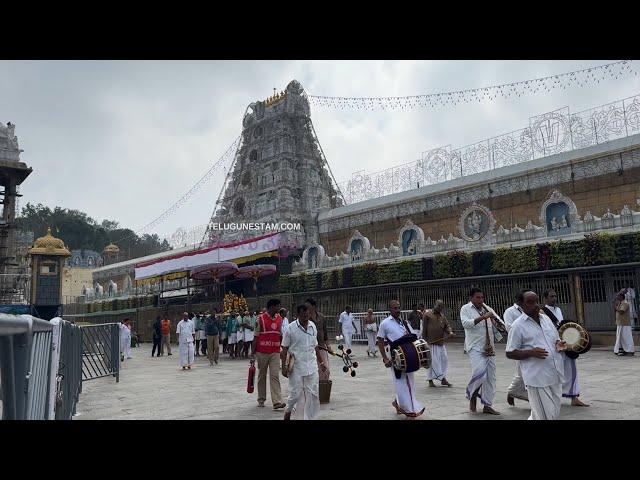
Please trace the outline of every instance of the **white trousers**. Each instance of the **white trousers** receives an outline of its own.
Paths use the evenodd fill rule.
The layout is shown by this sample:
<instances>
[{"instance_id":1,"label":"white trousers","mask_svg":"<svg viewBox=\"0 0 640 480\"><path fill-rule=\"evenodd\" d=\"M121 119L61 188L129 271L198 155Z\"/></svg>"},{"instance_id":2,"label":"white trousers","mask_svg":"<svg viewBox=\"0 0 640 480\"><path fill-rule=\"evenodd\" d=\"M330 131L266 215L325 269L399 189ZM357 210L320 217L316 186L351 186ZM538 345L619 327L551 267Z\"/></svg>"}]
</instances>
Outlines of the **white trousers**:
<instances>
[{"instance_id":1,"label":"white trousers","mask_svg":"<svg viewBox=\"0 0 640 480\"><path fill-rule=\"evenodd\" d=\"M530 406L531 406L531 413L528 420L557 420L559 417L561 405L562 384L558 383L557 384L545 387L527 387Z\"/></svg>"},{"instance_id":2,"label":"white trousers","mask_svg":"<svg viewBox=\"0 0 640 480\"><path fill-rule=\"evenodd\" d=\"M516 398L523 400L528 400L528 395L521 372L520 363L519 361L516 361L516 373L508 389L508 394Z\"/></svg>"},{"instance_id":3,"label":"white trousers","mask_svg":"<svg viewBox=\"0 0 640 480\"><path fill-rule=\"evenodd\" d=\"M180 366L184 367L185 366L191 366L194 362L194 355L195 351L193 342L185 342L179 344L179 356Z\"/></svg>"},{"instance_id":4,"label":"white trousers","mask_svg":"<svg viewBox=\"0 0 640 480\"><path fill-rule=\"evenodd\" d=\"M618 353L621 349L627 353L633 353L635 349L633 339L632 330L631 326L617 326L616 337L616 342L614 348L614 353Z\"/></svg>"},{"instance_id":5,"label":"white trousers","mask_svg":"<svg viewBox=\"0 0 640 480\"><path fill-rule=\"evenodd\" d=\"M352 340L353 332L347 332L343 331L344 342L345 350L347 349L351 349L352 347Z\"/></svg>"},{"instance_id":6,"label":"white trousers","mask_svg":"<svg viewBox=\"0 0 640 480\"><path fill-rule=\"evenodd\" d=\"M423 405L419 402L417 400L415 392L415 385L414 372L408 373L402 373L399 379L396 378L393 368L390 368L391 374L393 379L396 392L396 401L400 409L405 413L420 413L424 411Z\"/></svg>"},{"instance_id":7,"label":"white trousers","mask_svg":"<svg viewBox=\"0 0 640 480\"><path fill-rule=\"evenodd\" d=\"M375 353L378 351L376 343L376 340L377 332L367 330L366 332L368 344L368 351L371 353Z\"/></svg>"},{"instance_id":8,"label":"white trousers","mask_svg":"<svg viewBox=\"0 0 640 480\"><path fill-rule=\"evenodd\" d=\"M122 337L120 341L120 347L121 355L126 356L124 357L128 359L132 358L131 355L131 336L125 336L127 337Z\"/></svg>"},{"instance_id":9,"label":"white trousers","mask_svg":"<svg viewBox=\"0 0 640 480\"><path fill-rule=\"evenodd\" d=\"M434 345L430 344L429 346L431 353L431 365L427 372L427 380L435 380L433 379L441 380L447 377L448 365L448 357L445 345Z\"/></svg>"},{"instance_id":10,"label":"white trousers","mask_svg":"<svg viewBox=\"0 0 640 480\"><path fill-rule=\"evenodd\" d=\"M295 365L294 370L289 377L289 394L285 411L293 413L292 417L302 418L305 420L315 420L318 414L320 406L319 397L319 375L317 371L310 375L303 376L295 372Z\"/></svg>"},{"instance_id":11,"label":"white trousers","mask_svg":"<svg viewBox=\"0 0 640 480\"><path fill-rule=\"evenodd\" d=\"M482 404L486 406L491 406L495 397L496 385L496 373L495 356L486 357L484 353L474 349L468 352L471 361L472 373L469 383L466 389L466 395L467 399L471 399L471 395L480 387L479 397Z\"/></svg>"}]
</instances>

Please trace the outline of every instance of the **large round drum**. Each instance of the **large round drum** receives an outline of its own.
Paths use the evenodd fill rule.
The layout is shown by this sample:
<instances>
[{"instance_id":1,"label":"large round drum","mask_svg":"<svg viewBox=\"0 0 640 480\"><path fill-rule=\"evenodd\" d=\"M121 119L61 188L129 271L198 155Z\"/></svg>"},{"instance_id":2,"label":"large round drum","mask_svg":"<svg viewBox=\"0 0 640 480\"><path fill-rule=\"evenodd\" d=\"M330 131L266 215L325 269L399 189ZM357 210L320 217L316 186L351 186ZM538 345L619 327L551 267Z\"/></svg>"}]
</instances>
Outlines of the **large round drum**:
<instances>
[{"instance_id":1,"label":"large round drum","mask_svg":"<svg viewBox=\"0 0 640 480\"><path fill-rule=\"evenodd\" d=\"M406 373L410 373L418 370L422 367L429 368L431 364L431 354L427 342L423 339L419 339L412 342L403 343L394 349L394 356L393 360L395 369Z\"/></svg>"},{"instance_id":2,"label":"large round drum","mask_svg":"<svg viewBox=\"0 0 640 480\"><path fill-rule=\"evenodd\" d=\"M567 346L567 350L569 350L579 354L585 353L590 345L590 341L589 334L583 326L574 322L563 322L559 328L558 332L561 340L565 342Z\"/></svg>"}]
</instances>

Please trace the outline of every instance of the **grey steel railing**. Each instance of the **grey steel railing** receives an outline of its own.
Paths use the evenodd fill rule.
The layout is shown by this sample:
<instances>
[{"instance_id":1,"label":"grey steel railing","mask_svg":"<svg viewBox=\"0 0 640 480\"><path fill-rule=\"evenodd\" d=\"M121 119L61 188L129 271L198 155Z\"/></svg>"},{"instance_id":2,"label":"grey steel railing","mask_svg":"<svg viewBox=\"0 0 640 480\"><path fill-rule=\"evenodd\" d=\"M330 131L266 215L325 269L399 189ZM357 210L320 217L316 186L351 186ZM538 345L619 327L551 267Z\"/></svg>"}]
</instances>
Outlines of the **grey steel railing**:
<instances>
[{"instance_id":1,"label":"grey steel railing","mask_svg":"<svg viewBox=\"0 0 640 480\"><path fill-rule=\"evenodd\" d=\"M107 323L109 324L89 325L81 327L82 337L82 377L83 381L110 376L114 376L119 383L120 357L120 336L119 324L115 323Z\"/></svg>"},{"instance_id":2,"label":"grey steel railing","mask_svg":"<svg viewBox=\"0 0 640 480\"><path fill-rule=\"evenodd\" d=\"M559 153L580 149L640 133L640 94L575 113L567 107L531 117L527 127L455 149L448 145L423 152L420 159L377 172L367 173L363 171L354 172L351 179L339 184L340 191L344 192L346 203L350 204L378 197L389 192L401 192L536 159Z\"/></svg>"},{"instance_id":3,"label":"grey steel railing","mask_svg":"<svg viewBox=\"0 0 640 480\"><path fill-rule=\"evenodd\" d=\"M76 407L82 388L82 334L81 327L63 320L58 320L59 329L58 345L60 345L59 352L58 369L57 374L55 379L56 391L54 399L55 405L54 418L57 420L70 420L76 412Z\"/></svg>"},{"instance_id":4,"label":"grey steel railing","mask_svg":"<svg viewBox=\"0 0 640 480\"><path fill-rule=\"evenodd\" d=\"M15 315L0 314L0 375L2 386L2 418L6 420L17 420L44 419L48 418L50 378L52 366L52 345L53 327L49 322L26 315L15 316Z\"/></svg>"}]
</instances>

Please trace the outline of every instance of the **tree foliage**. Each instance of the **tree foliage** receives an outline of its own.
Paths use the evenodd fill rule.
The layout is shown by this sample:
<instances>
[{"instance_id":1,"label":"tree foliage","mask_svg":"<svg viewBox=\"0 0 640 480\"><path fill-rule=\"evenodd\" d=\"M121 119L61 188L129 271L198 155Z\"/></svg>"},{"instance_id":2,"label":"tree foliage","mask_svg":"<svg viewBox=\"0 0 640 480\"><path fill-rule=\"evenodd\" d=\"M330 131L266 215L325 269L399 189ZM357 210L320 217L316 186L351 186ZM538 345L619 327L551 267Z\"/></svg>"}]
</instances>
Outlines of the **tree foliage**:
<instances>
[{"instance_id":1,"label":"tree foliage","mask_svg":"<svg viewBox=\"0 0 640 480\"><path fill-rule=\"evenodd\" d=\"M78 210L56 207L52 209L41 204L34 205L28 202L22 209L21 214L16 220L17 225L24 231L33 232L35 239L45 235L49 226L54 236L61 238L70 250L93 250L101 253L105 246L114 242L120 249L120 261L170 250L170 246L166 240L161 240L157 234L145 234L141 236L136 235L131 229L120 227L119 222L106 219L99 223L84 212Z\"/></svg>"}]
</instances>

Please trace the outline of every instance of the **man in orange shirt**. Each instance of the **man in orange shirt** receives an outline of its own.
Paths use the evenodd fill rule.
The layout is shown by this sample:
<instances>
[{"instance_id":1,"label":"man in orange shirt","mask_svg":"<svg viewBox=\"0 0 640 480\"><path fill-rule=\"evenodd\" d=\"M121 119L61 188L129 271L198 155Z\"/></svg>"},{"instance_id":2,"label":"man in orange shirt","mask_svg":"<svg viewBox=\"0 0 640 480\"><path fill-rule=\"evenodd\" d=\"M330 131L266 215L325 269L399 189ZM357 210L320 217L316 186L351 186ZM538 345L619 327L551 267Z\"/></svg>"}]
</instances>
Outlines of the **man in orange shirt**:
<instances>
[{"instance_id":1,"label":"man in orange shirt","mask_svg":"<svg viewBox=\"0 0 640 480\"><path fill-rule=\"evenodd\" d=\"M171 351L170 340L170 320L165 316L161 322L161 329L162 335L161 350L160 354L164 356L164 349L165 343L167 347L168 357L172 355Z\"/></svg>"}]
</instances>

